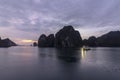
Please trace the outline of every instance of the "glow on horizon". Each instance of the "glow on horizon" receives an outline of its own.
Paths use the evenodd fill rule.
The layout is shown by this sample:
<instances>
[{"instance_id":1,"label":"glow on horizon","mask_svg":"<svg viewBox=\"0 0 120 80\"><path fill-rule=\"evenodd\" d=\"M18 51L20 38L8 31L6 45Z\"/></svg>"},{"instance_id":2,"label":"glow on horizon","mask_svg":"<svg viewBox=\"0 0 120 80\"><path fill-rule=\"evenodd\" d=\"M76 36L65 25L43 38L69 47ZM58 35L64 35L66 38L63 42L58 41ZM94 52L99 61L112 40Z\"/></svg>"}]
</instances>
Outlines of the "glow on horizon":
<instances>
[{"instance_id":1,"label":"glow on horizon","mask_svg":"<svg viewBox=\"0 0 120 80\"><path fill-rule=\"evenodd\" d=\"M36 41L30 40L23 40L20 42L27 43L31 43Z\"/></svg>"},{"instance_id":2,"label":"glow on horizon","mask_svg":"<svg viewBox=\"0 0 120 80\"><path fill-rule=\"evenodd\" d=\"M33 42L37 42L38 41L30 40L24 39L26 40L17 41L18 44L23 45L29 45L35 43Z\"/></svg>"}]
</instances>

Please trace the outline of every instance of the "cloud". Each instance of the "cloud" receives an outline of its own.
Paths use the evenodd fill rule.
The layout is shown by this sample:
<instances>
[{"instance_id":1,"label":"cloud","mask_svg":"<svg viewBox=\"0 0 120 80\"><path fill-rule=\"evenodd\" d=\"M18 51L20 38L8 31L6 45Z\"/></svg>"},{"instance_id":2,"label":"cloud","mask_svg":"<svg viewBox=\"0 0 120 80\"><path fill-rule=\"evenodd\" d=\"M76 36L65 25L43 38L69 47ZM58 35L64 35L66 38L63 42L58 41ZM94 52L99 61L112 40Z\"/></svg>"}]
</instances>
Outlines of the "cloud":
<instances>
[{"instance_id":1,"label":"cloud","mask_svg":"<svg viewBox=\"0 0 120 80\"><path fill-rule=\"evenodd\" d=\"M37 38L38 38L40 34L45 33L47 34L52 33L56 33L59 29L65 25L73 25L77 30L81 31L83 36L87 36L86 38L88 37L85 31L87 31L87 33L91 33L88 35L94 35L90 32L101 34L107 28L108 30L106 31L116 30L118 30L120 27L119 28L120 22L120 15L119 17L120 11L120 1L118 0L0 0L0 33L2 37L5 33L5 32L9 32L11 34L6 35L15 39L19 37L21 39L25 38L35 40L36 37L33 38L33 36L37 36ZM13 33L12 31L14 31L14 35ZM21 35L26 34L23 36ZM98 29L97 31L95 30ZM4 31L3 29L4 27ZM17 37L16 35L17 33Z\"/></svg>"}]
</instances>

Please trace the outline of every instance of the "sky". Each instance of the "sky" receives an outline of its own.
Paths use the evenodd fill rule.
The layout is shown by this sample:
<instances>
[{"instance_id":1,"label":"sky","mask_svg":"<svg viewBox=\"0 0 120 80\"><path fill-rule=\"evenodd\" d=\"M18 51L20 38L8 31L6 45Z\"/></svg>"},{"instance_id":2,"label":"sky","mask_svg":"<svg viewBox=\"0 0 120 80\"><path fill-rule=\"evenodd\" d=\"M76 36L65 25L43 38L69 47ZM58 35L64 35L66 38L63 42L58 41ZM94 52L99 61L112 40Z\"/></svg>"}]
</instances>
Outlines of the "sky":
<instances>
[{"instance_id":1,"label":"sky","mask_svg":"<svg viewBox=\"0 0 120 80\"><path fill-rule=\"evenodd\" d=\"M120 0L0 0L0 34L1 38L9 38L18 44L32 44L35 40L36 42L41 34L46 34L46 35L54 33L54 34L62 28L67 25L72 25L75 29L79 31L83 39L90 37L88 36L93 36L93 35L97 37L110 31L120 30Z\"/></svg>"}]
</instances>

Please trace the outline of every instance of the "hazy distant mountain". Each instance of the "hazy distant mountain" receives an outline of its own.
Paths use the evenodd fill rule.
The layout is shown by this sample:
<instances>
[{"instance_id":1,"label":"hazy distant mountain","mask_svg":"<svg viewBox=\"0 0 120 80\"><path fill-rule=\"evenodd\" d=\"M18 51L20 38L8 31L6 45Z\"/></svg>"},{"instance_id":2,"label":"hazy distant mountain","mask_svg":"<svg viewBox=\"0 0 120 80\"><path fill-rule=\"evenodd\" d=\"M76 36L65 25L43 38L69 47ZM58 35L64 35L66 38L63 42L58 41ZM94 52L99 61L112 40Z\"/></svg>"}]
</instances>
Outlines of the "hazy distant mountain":
<instances>
[{"instance_id":1,"label":"hazy distant mountain","mask_svg":"<svg viewBox=\"0 0 120 80\"><path fill-rule=\"evenodd\" d=\"M98 41L99 46L104 46L105 47L109 46L110 47L115 47L113 46L118 47L120 47L120 31L112 31L104 35L102 35L102 36L97 38L97 43Z\"/></svg>"}]
</instances>

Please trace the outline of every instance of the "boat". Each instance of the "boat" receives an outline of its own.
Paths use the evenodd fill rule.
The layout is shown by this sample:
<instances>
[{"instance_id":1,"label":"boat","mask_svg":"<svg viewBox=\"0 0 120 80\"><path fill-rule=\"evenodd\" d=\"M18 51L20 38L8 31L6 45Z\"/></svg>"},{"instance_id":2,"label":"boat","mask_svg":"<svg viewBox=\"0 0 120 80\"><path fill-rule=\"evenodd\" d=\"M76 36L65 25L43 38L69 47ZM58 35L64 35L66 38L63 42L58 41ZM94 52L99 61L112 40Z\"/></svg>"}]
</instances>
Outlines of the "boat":
<instances>
[{"instance_id":1,"label":"boat","mask_svg":"<svg viewBox=\"0 0 120 80\"><path fill-rule=\"evenodd\" d=\"M89 47L85 46L83 46L83 49L86 51L91 50Z\"/></svg>"},{"instance_id":2,"label":"boat","mask_svg":"<svg viewBox=\"0 0 120 80\"><path fill-rule=\"evenodd\" d=\"M86 50L87 51L92 49L89 48L84 48L84 50Z\"/></svg>"}]
</instances>

